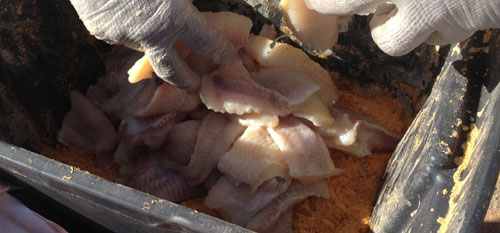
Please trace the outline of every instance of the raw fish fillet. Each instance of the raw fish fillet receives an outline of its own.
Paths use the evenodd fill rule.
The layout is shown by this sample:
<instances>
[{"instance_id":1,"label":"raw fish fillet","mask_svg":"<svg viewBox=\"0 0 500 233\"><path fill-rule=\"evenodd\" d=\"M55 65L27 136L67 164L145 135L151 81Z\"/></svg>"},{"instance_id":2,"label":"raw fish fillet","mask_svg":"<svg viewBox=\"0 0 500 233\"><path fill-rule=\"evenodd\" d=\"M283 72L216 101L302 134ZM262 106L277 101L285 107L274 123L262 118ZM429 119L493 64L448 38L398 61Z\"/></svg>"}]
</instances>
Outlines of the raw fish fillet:
<instances>
[{"instance_id":1,"label":"raw fish fillet","mask_svg":"<svg viewBox=\"0 0 500 233\"><path fill-rule=\"evenodd\" d=\"M298 203L310 196L329 198L330 195L327 183L323 180L308 185L304 185L297 181L293 181L287 190L276 198L267 206L263 209L250 220L246 226L249 229L259 232L269 232L281 215Z\"/></svg>"},{"instance_id":2,"label":"raw fish fillet","mask_svg":"<svg viewBox=\"0 0 500 233\"><path fill-rule=\"evenodd\" d=\"M128 114L139 117L144 117L164 114L177 111L180 107L181 108L184 101L188 94L186 91L176 87L168 83L164 82L156 88L152 97L148 99L145 95L142 101L136 100L132 101L131 106L128 107L127 112Z\"/></svg>"},{"instance_id":3,"label":"raw fish fillet","mask_svg":"<svg viewBox=\"0 0 500 233\"><path fill-rule=\"evenodd\" d=\"M134 159L145 150L144 149L144 148L136 146L138 145L130 142L125 138L122 137L120 141L113 154L114 162L119 164L122 165L128 162L136 160Z\"/></svg>"},{"instance_id":4,"label":"raw fish fillet","mask_svg":"<svg viewBox=\"0 0 500 233\"><path fill-rule=\"evenodd\" d=\"M321 88L318 94L327 106L331 106L338 97L336 86L334 84L329 73L318 64L311 60L306 53L301 50L284 43L276 43L272 47L273 41L267 38L260 36L251 36L248 42L244 47L245 52L256 61L261 67L270 68L284 68L297 71L309 77Z\"/></svg>"},{"instance_id":5,"label":"raw fish fillet","mask_svg":"<svg viewBox=\"0 0 500 233\"><path fill-rule=\"evenodd\" d=\"M273 227L269 230L269 232L276 233L292 233L293 231L293 208L290 208L290 209L280 215L280 216Z\"/></svg>"},{"instance_id":6,"label":"raw fish fillet","mask_svg":"<svg viewBox=\"0 0 500 233\"><path fill-rule=\"evenodd\" d=\"M251 218L270 203L275 198L286 190L290 184L290 182L279 178L271 180L265 183L255 192L251 192L249 187L243 184L236 186L235 184L225 177L221 177L215 185L210 190L204 202L207 207L214 209L226 220L241 226L245 226L249 220Z\"/></svg>"},{"instance_id":7,"label":"raw fish fillet","mask_svg":"<svg viewBox=\"0 0 500 233\"><path fill-rule=\"evenodd\" d=\"M167 137L168 132L172 129L173 125L181 120L184 116L184 114L178 114L174 112L170 113L157 116L142 118L135 117L131 116L127 116L122 120L122 124L120 127L125 129L124 139L131 145L130 148L134 146L141 145L145 145L152 149L158 149L165 141Z\"/></svg>"},{"instance_id":8,"label":"raw fish fillet","mask_svg":"<svg viewBox=\"0 0 500 233\"><path fill-rule=\"evenodd\" d=\"M292 117L280 119L280 124L275 128L268 128L268 131L280 149L284 156L289 168L289 172L290 176L305 184L313 183L328 177L339 174L343 170L335 168L334 164L330 156L328 149L320 136L313 131L297 119Z\"/></svg>"},{"instance_id":9,"label":"raw fish fillet","mask_svg":"<svg viewBox=\"0 0 500 233\"><path fill-rule=\"evenodd\" d=\"M292 30L294 35L302 42L306 44L322 50L330 49L337 43L339 30L338 17L339 16L333 15L320 14L314 10L310 10L306 5L303 0L280 0L280 9L287 19L291 30Z\"/></svg>"},{"instance_id":10,"label":"raw fish fillet","mask_svg":"<svg viewBox=\"0 0 500 233\"><path fill-rule=\"evenodd\" d=\"M130 87L123 89L104 102L103 109L108 115L115 119L121 119L125 117L124 115L129 115L137 117L147 117L165 114L173 112L187 112L192 110L198 106L201 102L197 93L189 93L186 91L164 82L157 79L147 79L134 84L129 84Z\"/></svg>"},{"instance_id":11,"label":"raw fish fillet","mask_svg":"<svg viewBox=\"0 0 500 233\"><path fill-rule=\"evenodd\" d=\"M116 180L116 182L122 184L126 184L132 175L134 175L136 167L137 167L137 162L135 161L130 161L122 163L119 164L118 177Z\"/></svg>"},{"instance_id":12,"label":"raw fish fillet","mask_svg":"<svg viewBox=\"0 0 500 233\"><path fill-rule=\"evenodd\" d=\"M311 122L318 127L329 127L334 123L334 119L331 115L328 108L325 103L321 100L317 94L314 94L305 101L295 108L294 112L292 112L292 115L309 120Z\"/></svg>"},{"instance_id":13,"label":"raw fish fillet","mask_svg":"<svg viewBox=\"0 0 500 233\"><path fill-rule=\"evenodd\" d=\"M401 138L400 136L390 132L366 117L356 113L337 107L333 107L329 109L335 118L335 122L331 127L325 128L316 128L316 130L322 137L329 148L336 149L358 157L363 157L372 154L372 151L380 151L384 152L394 150Z\"/></svg>"},{"instance_id":14,"label":"raw fish fillet","mask_svg":"<svg viewBox=\"0 0 500 233\"><path fill-rule=\"evenodd\" d=\"M129 48L125 46L120 46L113 54L105 59L105 76L101 78L106 89L114 93L124 89L130 87L130 83L128 81L128 70L133 66L135 62L143 56L143 53Z\"/></svg>"},{"instance_id":15,"label":"raw fish fillet","mask_svg":"<svg viewBox=\"0 0 500 233\"><path fill-rule=\"evenodd\" d=\"M156 152L158 151L154 151L150 152L152 157L154 157L158 162L162 168L176 171L177 172L179 171L182 166L183 168L183 166L174 161L170 160L164 156L158 153Z\"/></svg>"},{"instance_id":16,"label":"raw fish fillet","mask_svg":"<svg viewBox=\"0 0 500 233\"><path fill-rule=\"evenodd\" d=\"M201 105L201 100L198 93L196 92L192 92L194 93L188 93L180 107L178 109L179 112L191 112L197 108Z\"/></svg>"},{"instance_id":17,"label":"raw fish fillet","mask_svg":"<svg viewBox=\"0 0 500 233\"><path fill-rule=\"evenodd\" d=\"M324 127L331 126L334 120L330 115L330 113L325 103L323 103L317 94L320 88L311 78L295 70L292 70L288 68L262 68L257 71L250 73L252 78L258 83L264 87L277 91L288 100L289 105L299 105L293 108L292 114L295 116L304 118L310 120L315 125L319 127Z\"/></svg>"},{"instance_id":18,"label":"raw fish fillet","mask_svg":"<svg viewBox=\"0 0 500 233\"><path fill-rule=\"evenodd\" d=\"M260 126L271 127L275 127L277 126L279 122L279 118L277 116L269 115L261 113L260 114L256 113L247 113L249 114L237 115L231 115L230 117L235 120L240 124L244 126Z\"/></svg>"},{"instance_id":19,"label":"raw fish fillet","mask_svg":"<svg viewBox=\"0 0 500 233\"><path fill-rule=\"evenodd\" d=\"M144 80L134 84L128 84L128 86L121 89L118 92L105 102L102 104L102 109L106 114L114 119L119 119L123 118L126 111L130 111L131 106L135 106L137 108L141 108L148 104L155 92L158 86L153 78L148 80Z\"/></svg>"},{"instance_id":20,"label":"raw fish fillet","mask_svg":"<svg viewBox=\"0 0 500 233\"><path fill-rule=\"evenodd\" d=\"M207 191L201 186L190 186L176 171L162 168L156 160L151 158L139 165L136 169L135 173L126 184L131 187L164 199L174 202L178 202L204 195Z\"/></svg>"},{"instance_id":21,"label":"raw fish fillet","mask_svg":"<svg viewBox=\"0 0 500 233\"><path fill-rule=\"evenodd\" d=\"M124 46L122 46L104 61L105 65L105 76L99 77L96 84L89 87L85 96L100 109L104 110L105 103L113 96L119 92L128 89L134 88L137 86L132 86L127 80L128 75L127 71L134 63L138 59L142 56L142 53L128 48Z\"/></svg>"},{"instance_id":22,"label":"raw fish fillet","mask_svg":"<svg viewBox=\"0 0 500 233\"><path fill-rule=\"evenodd\" d=\"M307 76L301 73L294 70L291 70L285 67L280 67L278 68L262 68L255 72L250 73L251 77L259 84L266 88L271 89L276 91L286 98L290 105L295 105L299 104L303 102L312 95L317 92L320 88L314 81Z\"/></svg>"},{"instance_id":23,"label":"raw fish fillet","mask_svg":"<svg viewBox=\"0 0 500 233\"><path fill-rule=\"evenodd\" d=\"M174 125L169 133L168 133L165 144L160 149L162 156L174 161L180 165L185 166L189 163L190 157L194 150L196 140L201 121L197 120L190 120L184 122L178 123Z\"/></svg>"},{"instance_id":24,"label":"raw fish fillet","mask_svg":"<svg viewBox=\"0 0 500 233\"><path fill-rule=\"evenodd\" d=\"M238 52L238 57L242 62L243 65L248 72L255 72L259 70L261 68L257 62L251 56L246 53L244 49L240 49Z\"/></svg>"},{"instance_id":25,"label":"raw fish fillet","mask_svg":"<svg viewBox=\"0 0 500 233\"><path fill-rule=\"evenodd\" d=\"M227 117L220 113L210 112L203 120L198 131L194 152L190 157L189 165L180 169L181 175L192 185L196 185L202 183L216 166L219 161L220 157L230 149L231 145L244 131L245 127L228 119Z\"/></svg>"},{"instance_id":26,"label":"raw fish fillet","mask_svg":"<svg viewBox=\"0 0 500 233\"><path fill-rule=\"evenodd\" d=\"M208 76L203 76L200 92L200 96L204 104L210 109L215 111L240 115L247 113L263 113L271 115L285 115L291 112L287 99L277 92L266 88L260 85L250 78L249 74L240 61L237 61L232 64L221 66L217 71Z\"/></svg>"},{"instance_id":27,"label":"raw fish fillet","mask_svg":"<svg viewBox=\"0 0 500 233\"><path fill-rule=\"evenodd\" d=\"M234 182L249 184L252 193L264 182L275 177L279 177L285 180L289 180L288 169L284 158L278 146L264 127L254 126L250 126L245 131L234 143L230 150L221 157L217 167L219 171L223 173Z\"/></svg>"},{"instance_id":28,"label":"raw fish fillet","mask_svg":"<svg viewBox=\"0 0 500 233\"><path fill-rule=\"evenodd\" d=\"M234 45L237 50L247 43L250 33L250 31L253 25L251 19L245 16L234 13L232 12L226 11L224 12L219 12L215 13L211 12L202 12L208 23L215 27L223 35Z\"/></svg>"},{"instance_id":29,"label":"raw fish fillet","mask_svg":"<svg viewBox=\"0 0 500 233\"><path fill-rule=\"evenodd\" d=\"M58 141L64 145L70 147L75 147L86 151L92 154L96 154L99 166L106 168L111 167L112 155L113 151L117 143L117 135L113 125L102 112L81 94L72 91L70 94L71 104L72 108L64 118L61 129L58 133Z\"/></svg>"},{"instance_id":30,"label":"raw fish fillet","mask_svg":"<svg viewBox=\"0 0 500 233\"><path fill-rule=\"evenodd\" d=\"M91 102L98 108L101 109L104 103L114 95L115 93L107 89L104 83L105 77L100 77L102 78L98 78L96 85L92 85L88 87L85 97Z\"/></svg>"},{"instance_id":31,"label":"raw fish fillet","mask_svg":"<svg viewBox=\"0 0 500 233\"><path fill-rule=\"evenodd\" d=\"M330 126L333 122L327 107L315 94L321 88L307 76L296 71L285 68L263 68L255 72L250 73L251 79L248 78L248 73L241 62L237 61L231 65L220 67L216 72L209 76L205 76L202 80L200 95L205 105L212 110L240 115L244 114L255 115L262 114L272 116L286 115L293 112L297 112L296 115L311 120L316 126ZM249 123L243 121L244 125Z\"/></svg>"}]
</instances>

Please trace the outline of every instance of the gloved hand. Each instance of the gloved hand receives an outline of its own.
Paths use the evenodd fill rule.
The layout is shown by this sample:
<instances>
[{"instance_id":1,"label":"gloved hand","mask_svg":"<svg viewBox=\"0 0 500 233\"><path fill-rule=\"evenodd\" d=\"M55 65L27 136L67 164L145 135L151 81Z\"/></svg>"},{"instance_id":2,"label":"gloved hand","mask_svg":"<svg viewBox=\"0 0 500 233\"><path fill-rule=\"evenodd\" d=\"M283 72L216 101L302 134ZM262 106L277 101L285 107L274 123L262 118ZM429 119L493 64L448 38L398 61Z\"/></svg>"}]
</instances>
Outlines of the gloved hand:
<instances>
[{"instance_id":1,"label":"gloved hand","mask_svg":"<svg viewBox=\"0 0 500 233\"><path fill-rule=\"evenodd\" d=\"M98 38L111 43L123 44L134 49L144 51L148 57L157 75L166 81L181 88L193 89L199 86L200 78L189 67L179 55L177 50L174 46L175 42L181 41L200 54L210 57L217 64L231 63L236 57L236 49L217 30L207 23L205 19L192 4L190 0L70 0L90 33Z\"/></svg>"},{"instance_id":2,"label":"gloved hand","mask_svg":"<svg viewBox=\"0 0 500 233\"><path fill-rule=\"evenodd\" d=\"M306 5L310 8L324 14L347 15L358 13L375 13L370 23L372 37L377 45L386 53L393 56L398 56L406 54L424 42L431 44L442 45L461 41L467 38L477 30L495 27L500 27L500 0L392 0L393 4L387 4L387 0L305 0Z\"/></svg>"}]
</instances>

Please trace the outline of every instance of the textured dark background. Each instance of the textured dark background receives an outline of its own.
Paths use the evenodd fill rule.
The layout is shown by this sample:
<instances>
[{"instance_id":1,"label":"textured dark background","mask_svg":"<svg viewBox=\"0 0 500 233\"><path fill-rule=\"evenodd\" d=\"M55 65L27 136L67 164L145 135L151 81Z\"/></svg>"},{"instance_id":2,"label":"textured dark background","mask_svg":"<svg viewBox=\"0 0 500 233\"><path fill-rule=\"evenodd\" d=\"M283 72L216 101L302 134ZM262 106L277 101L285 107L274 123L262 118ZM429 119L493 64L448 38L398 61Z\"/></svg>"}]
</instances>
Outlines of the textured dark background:
<instances>
[{"instance_id":1,"label":"textured dark background","mask_svg":"<svg viewBox=\"0 0 500 233\"><path fill-rule=\"evenodd\" d=\"M96 48L102 43L97 43L95 39L89 35L68 0L0 0L0 51L0 138L13 143L36 151L42 143L54 143L55 135L65 113L69 108L68 90L73 89L84 91L89 84L95 82L96 78L103 73L104 64L100 61Z\"/></svg>"}]
</instances>

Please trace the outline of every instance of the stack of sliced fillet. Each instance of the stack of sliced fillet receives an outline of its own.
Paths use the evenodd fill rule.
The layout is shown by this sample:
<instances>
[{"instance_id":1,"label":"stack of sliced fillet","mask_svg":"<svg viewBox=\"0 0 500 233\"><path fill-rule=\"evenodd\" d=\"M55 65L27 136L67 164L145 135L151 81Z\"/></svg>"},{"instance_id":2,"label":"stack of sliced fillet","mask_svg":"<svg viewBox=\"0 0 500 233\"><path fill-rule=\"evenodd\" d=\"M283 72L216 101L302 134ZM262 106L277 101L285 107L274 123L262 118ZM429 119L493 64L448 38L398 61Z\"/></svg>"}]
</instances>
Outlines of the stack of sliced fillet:
<instances>
[{"instance_id":1,"label":"stack of sliced fillet","mask_svg":"<svg viewBox=\"0 0 500 233\"><path fill-rule=\"evenodd\" d=\"M190 92L179 89L156 78L147 60L138 52L122 48L106 61L106 75L100 78L95 86L90 86L85 96L75 92L70 93L72 108L65 118L58 136L61 143L67 146L79 148L96 155L100 166L106 168L119 163L120 181L124 184L174 202L206 195L204 204L217 211L224 220L261 232L291 230L291 208L297 203L310 196L328 198L331 194L325 179L343 173L333 163L329 149L337 149L356 156L367 156L374 150L392 151L400 138L364 117L335 106L338 92L328 72L311 60L304 52L287 44L273 42L272 38L250 35L251 21L246 17L229 12L216 13L205 13L206 18L239 49L238 59L231 64L217 66L180 43L176 45L186 62L202 79L200 90Z\"/></svg>"}]
</instances>

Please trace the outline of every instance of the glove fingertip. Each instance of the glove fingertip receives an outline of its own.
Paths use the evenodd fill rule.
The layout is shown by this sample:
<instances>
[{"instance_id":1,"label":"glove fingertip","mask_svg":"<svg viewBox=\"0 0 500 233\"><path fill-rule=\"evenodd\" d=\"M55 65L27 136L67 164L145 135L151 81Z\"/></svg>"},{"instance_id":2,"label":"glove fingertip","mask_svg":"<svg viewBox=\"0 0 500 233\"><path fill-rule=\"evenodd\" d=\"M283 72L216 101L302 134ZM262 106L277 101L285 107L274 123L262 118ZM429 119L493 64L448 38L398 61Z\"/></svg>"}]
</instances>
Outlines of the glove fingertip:
<instances>
[{"instance_id":1,"label":"glove fingertip","mask_svg":"<svg viewBox=\"0 0 500 233\"><path fill-rule=\"evenodd\" d=\"M179 55L175 49L162 50L152 50L146 49L146 53L157 76L163 80L179 88L187 90L193 90L197 89L200 85L200 78L185 62Z\"/></svg>"},{"instance_id":2,"label":"glove fingertip","mask_svg":"<svg viewBox=\"0 0 500 233\"><path fill-rule=\"evenodd\" d=\"M391 56L402 56L407 54L424 42L428 38L432 31L430 28L426 27L424 23L419 23L418 19L413 18L411 14L404 14L398 11L395 5L389 4L378 8L370 23L372 38L380 49L387 54Z\"/></svg>"}]
</instances>

